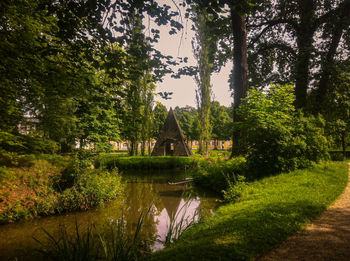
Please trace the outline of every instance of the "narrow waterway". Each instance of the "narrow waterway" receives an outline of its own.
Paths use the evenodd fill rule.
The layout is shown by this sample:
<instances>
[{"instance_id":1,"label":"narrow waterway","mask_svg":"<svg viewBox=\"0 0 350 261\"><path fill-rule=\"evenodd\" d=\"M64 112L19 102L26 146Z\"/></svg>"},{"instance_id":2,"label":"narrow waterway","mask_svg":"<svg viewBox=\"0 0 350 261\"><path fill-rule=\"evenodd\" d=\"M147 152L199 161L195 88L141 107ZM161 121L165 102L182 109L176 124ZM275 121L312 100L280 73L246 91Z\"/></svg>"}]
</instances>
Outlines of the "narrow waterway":
<instances>
[{"instance_id":1,"label":"narrow waterway","mask_svg":"<svg viewBox=\"0 0 350 261\"><path fill-rule=\"evenodd\" d=\"M123 177L125 184L125 192L123 197L108 203L103 206L84 212L68 213L64 215L38 218L28 221L22 221L17 223L4 225L0 226L0 260L32 260L37 258L38 254L35 250L40 246L33 238L43 242L48 239L43 230L43 229L55 237L59 236L59 227L63 225L67 228L68 233L75 233L75 229L76 221L81 230L93 224L95 228L99 230L106 229L108 225L118 220L122 217L125 224L126 231L131 235L135 231L140 215L149 209L142 228L141 237L147 240L149 251L155 251L161 249L171 222L178 222L181 218L189 221L198 219L198 213L205 216L213 213L218 204L216 195L195 188L189 183L175 184L186 177L186 173L177 173L173 171L162 171L164 172L145 173L139 172L135 173L124 173Z\"/></svg>"}]
</instances>

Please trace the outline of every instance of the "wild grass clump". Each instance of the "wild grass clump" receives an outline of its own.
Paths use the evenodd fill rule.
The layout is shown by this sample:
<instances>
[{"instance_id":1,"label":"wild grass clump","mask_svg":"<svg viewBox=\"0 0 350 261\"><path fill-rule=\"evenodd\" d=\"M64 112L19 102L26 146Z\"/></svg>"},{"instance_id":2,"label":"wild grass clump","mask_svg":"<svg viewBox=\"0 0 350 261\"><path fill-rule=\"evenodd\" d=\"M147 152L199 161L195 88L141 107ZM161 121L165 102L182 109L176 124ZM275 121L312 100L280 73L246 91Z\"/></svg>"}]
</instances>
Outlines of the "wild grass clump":
<instances>
[{"instance_id":1,"label":"wild grass clump","mask_svg":"<svg viewBox=\"0 0 350 261\"><path fill-rule=\"evenodd\" d=\"M82 231L79 227L77 221L75 223L75 234L71 235L68 232L66 226L62 225L59 226L58 235L53 235L49 233L49 232L42 228L42 233L44 233L46 237L46 240L41 241L35 238L34 239L38 244L39 246L37 250L43 257L45 260L58 261L81 261L98 260L98 248L95 243L97 238L93 231L93 227L89 226L86 231Z\"/></svg>"},{"instance_id":2,"label":"wild grass clump","mask_svg":"<svg viewBox=\"0 0 350 261\"><path fill-rule=\"evenodd\" d=\"M180 237L184 232L190 228L195 224L201 219L200 213L197 209L193 215L188 215L187 211L192 201L193 200L188 200L174 215L170 217L170 221L167 232L164 242L160 242L166 247L168 247L173 243L180 239Z\"/></svg>"},{"instance_id":3,"label":"wild grass clump","mask_svg":"<svg viewBox=\"0 0 350 261\"><path fill-rule=\"evenodd\" d=\"M59 261L64 260L71 261L88 261L92 260L121 261L137 260L150 253L144 251L144 247L146 243L140 236L144 221L149 212L143 211L140 215L135 230L130 234L126 229L126 223L123 217L107 225L101 232L93 225L88 225L85 229L78 226L78 223L76 219L74 233L70 233L65 225L59 225L58 235L51 234L43 228L42 231L45 235L45 239L41 240L34 238L38 244L38 251L45 260Z\"/></svg>"},{"instance_id":4,"label":"wild grass clump","mask_svg":"<svg viewBox=\"0 0 350 261\"><path fill-rule=\"evenodd\" d=\"M176 169L187 170L195 167L197 163L196 159L192 157L168 156L153 156L151 157L143 156L121 157L114 154L98 158L95 164L97 168L101 167L109 169L117 168L120 170L134 169L139 170L147 170Z\"/></svg>"},{"instance_id":5,"label":"wild grass clump","mask_svg":"<svg viewBox=\"0 0 350 261\"><path fill-rule=\"evenodd\" d=\"M151 256L151 260L251 260L260 254L270 249L298 230L304 225L320 215L343 191L347 183L348 175L348 164L343 162L323 163L310 168L291 172L269 177L246 184L239 192L239 201L234 197L234 203L227 204L219 208L213 217L207 219L185 232L180 239L169 247Z\"/></svg>"}]
</instances>

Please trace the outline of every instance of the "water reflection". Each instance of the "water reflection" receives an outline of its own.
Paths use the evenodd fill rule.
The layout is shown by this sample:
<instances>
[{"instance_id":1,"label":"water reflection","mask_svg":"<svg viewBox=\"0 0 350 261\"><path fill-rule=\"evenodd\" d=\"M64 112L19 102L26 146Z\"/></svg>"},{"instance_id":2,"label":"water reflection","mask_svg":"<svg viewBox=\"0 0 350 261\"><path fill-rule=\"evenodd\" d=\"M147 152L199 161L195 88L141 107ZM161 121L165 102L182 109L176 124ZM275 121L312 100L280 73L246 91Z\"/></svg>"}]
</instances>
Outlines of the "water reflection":
<instances>
[{"instance_id":1,"label":"water reflection","mask_svg":"<svg viewBox=\"0 0 350 261\"><path fill-rule=\"evenodd\" d=\"M148 243L147 247L149 251L157 250L162 248L171 220L177 222L182 218L189 220L199 218L195 216L199 211L204 215L209 215L217 205L215 196L193 188L189 184L173 185L168 185L169 179L158 173L157 177L148 175L143 177L126 174L124 176L126 184L124 196L120 200L115 200L106 204L102 207L85 212L70 213L63 215L35 219L30 221L22 222L0 226L0 260L7 260L16 257L20 260L32 260L37 255L34 250L39 245L31 238L34 236L40 240L44 240L45 238L41 228L56 236L58 235L58 226L61 224L65 225L69 233L74 233L75 229L75 219L77 221L82 230L92 224L100 231L108 229L108 224L112 223L122 217L125 223L127 233L131 236L136 228L138 219L142 212L149 208L149 212L145 219L141 232L141 238L146 239Z\"/></svg>"}]
</instances>

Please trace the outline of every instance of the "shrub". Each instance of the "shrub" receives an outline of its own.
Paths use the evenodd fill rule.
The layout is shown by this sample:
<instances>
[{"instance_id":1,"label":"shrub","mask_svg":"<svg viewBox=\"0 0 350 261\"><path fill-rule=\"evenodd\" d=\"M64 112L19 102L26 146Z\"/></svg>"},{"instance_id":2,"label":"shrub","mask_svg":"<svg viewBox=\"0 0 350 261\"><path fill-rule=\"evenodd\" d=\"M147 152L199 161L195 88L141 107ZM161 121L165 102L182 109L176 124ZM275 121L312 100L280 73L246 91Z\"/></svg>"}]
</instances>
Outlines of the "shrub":
<instances>
[{"instance_id":1,"label":"shrub","mask_svg":"<svg viewBox=\"0 0 350 261\"><path fill-rule=\"evenodd\" d=\"M342 161L346 159L346 157L345 157L343 152L332 152L330 155L332 161Z\"/></svg>"},{"instance_id":2,"label":"shrub","mask_svg":"<svg viewBox=\"0 0 350 261\"><path fill-rule=\"evenodd\" d=\"M227 188L229 184L227 180L234 180L236 176L241 175L246 175L246 160L242 157L239 157L231 159L222 161L215 162L211 162L210 160L203 161L199 161L198 168L194 175L194 179L195 183L199 185L220 193Z\"/></svg>"},{"instance_id":3,"label":"shrub","mask_svg":"<svg viewBox=\"0 0 350 261\"><path fill-rule=\"evenodd\" d=\"M241 197L242 193L246 188L248 186L246 182L245 181L246 178L243 176L238 175L237 177L234 177L233 182L228 178L227 179L228 184L228 188L227 190L223 190L223 194L224 202L228 202L227 203L231 202L235 202L239 201L240 197Z\"/></svg>"},{"instance_id":4,"label":"shrub","mask_svg":"<svg viewBox=\"0 0 350 261\"><path fill-rule=\"evenodd\" d=\"M281 86L277 85L271 86L267 93L254 89L250 90L247 97L243 101L239 111L240 117L246 121L234 125L246 135L246 141L248 149L247 163L249 168L249 172L255 177L259 177L282 172L288 172L298 168L308 167L312 162L317 162L328 157L327 150L328 148L327 141L324 135L324 120L320 117L306 117L302 113L296 112L293 105L294 99L293 86Z\"/></svg>"},{"instance_id":5,"label":"shrub","mask_svg":"<svg viewBox=\"0 0 350 261\"><path fill-rule=\"evenodd\" d=\"M120 195L123 189L121 178L116 171L111 172L98 170L89 170L79 175L76 180L74 186L68 188L64 191L58 197L58 205L60 211L85 210L90 208L96 206L103 204L103 202L108 201L115 198Z\"/></svg>"},{"instance_id":6,"label":"shrub","mask_svg":"<svg viewBox=\"0 0 350 261\"><path fill-rule=\"evenodd\" d=\"M26 154L36 154L45 153L52 154L58 151L58 147L57 143L51 140L45 139L41 137L37 137L33 136L17 134L16 135L11 133L0 131L0 165L10 165L17 166L21 155Z\"/></svg>"},{"instance_id":7,"label":"shrub","mask_svg":"<svg viewBox=\"0 0 350 261\"><path fill-rule=\"evenodd\" d=\"M77 178L87 169L92 167L93 165L93 161L94 153L88 150L80 150L72 156L69 163L66 168L62 171L62 175L60 179L59 185L59 189L62 190L72 187L75 183Z\"/></svg>"}]
</instances>

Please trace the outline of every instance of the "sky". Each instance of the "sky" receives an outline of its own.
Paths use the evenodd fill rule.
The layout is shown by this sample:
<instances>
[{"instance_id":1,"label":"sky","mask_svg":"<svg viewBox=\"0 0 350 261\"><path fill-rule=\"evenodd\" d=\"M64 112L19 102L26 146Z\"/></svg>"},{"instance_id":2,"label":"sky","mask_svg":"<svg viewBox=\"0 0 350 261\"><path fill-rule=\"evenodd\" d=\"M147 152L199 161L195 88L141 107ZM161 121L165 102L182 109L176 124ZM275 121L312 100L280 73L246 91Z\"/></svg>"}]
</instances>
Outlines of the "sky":
<instances>
[{"instance_id":1,"label":"sky","mask_svg":"<svg viewBox=\"0 0 350 261\"><path fill-rule=\"evenodd\" d=\"M168 75L166 75L162 82L156 83L157 87L156 92L173 92L172 98L168 100L164 100L160 96L156 97L156 100L161 102L169 109L170 107L175 108L176 106L183 107L188 105L196 107L195 91L197 87L193 77L183 76L179 79L175 79ZM184 20L185 26L183 33L183 37L181 32L171 35L168 34L169 29L164 26L159 28L160 32L160 37L159 42L154 46L165 55L170 55L174 57L188 57L188 63L183 65L195 65L196 62L193 56L191 43L194 33L191 29L191 20ZM230 106L232 102L232 98L228 82L229 74L232 67L232 63L228 63L226 67L222 68L219 74L214 73L211 78L212 88L212 99L220 102L221 105Z\"/></svg>"}]
</instances>

